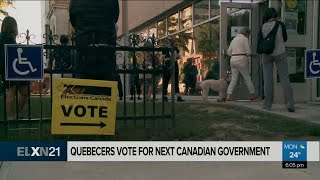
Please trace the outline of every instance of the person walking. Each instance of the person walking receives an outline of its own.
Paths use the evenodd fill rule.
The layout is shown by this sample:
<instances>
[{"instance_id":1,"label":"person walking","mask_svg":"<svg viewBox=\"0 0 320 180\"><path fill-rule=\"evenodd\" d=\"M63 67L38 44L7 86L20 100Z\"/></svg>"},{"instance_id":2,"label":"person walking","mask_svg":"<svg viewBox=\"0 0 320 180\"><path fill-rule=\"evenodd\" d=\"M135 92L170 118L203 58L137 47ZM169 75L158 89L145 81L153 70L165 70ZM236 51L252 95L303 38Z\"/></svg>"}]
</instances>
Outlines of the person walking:
<instances>
[{"instance_id":1,"label":"person walking","mask_svg":"<svg viewBox=\"0 0 320 180\"><path fill-rule=\"evenodd\" d=\"M116 60L115 49L106 49L100 50L96 49L92 50L88 50L89 46L94 45L109 45L115 48L117 35L116 24L118 22L119 14L119 4L118 0L70 0L69 13L71 25L75 28L76 42L81 57L76 62L77 70L81 72L76 75L77 78L84 79L107 80L112 81L116 81L116 76L115 72L116 66Z\"/></svg>"},{"instance_id":2,"label":"person walking","mask_svg":"<svg viewBox=\"0 0 320 180\"><path fill-rule=\"evenodd\" d=\"M285 43L288 37L285 25L281 22L277 20L278 16L277 11L273 8L268 8L265 13L263 19L263 23L262 28L259 34L258 41L258 53L262 55L263 77L264 83L264 89L265 97L262 105L262 109L271 110L274 99L274 91L273 68L274 64L276 64L277 70L284 95L284 102L286 107L289 112L295 112L295 104L293 96L293 90L290 83L288 71L288 65L286 51L285 47ZM259 47L266 48L268 47L263 47L263 41L267 36L271 37L272 35L275 37L274 42L274 46L271 53L265 53L260 50ZM271 33L276 32L273 34Z\"/></svg>"},{"instance_id":3,"label":"person walking","mask_svg":"<svg viewBox=\"0 0 320 180\"><path fill-rule=\"evenodd\" d=\"M117 86L118 84L117 88L118 86L118 96L120 101L124 100L123 99L123 95L124 95L123 91L123 87L121 78L119 74L117 74L116 77L116 79L118 83Z\"/></svg>"},{"instance_id":4,"label":"person walking","mask_svg":"<svg viewBox=\"0 0 320 180\"><path fill-rule=\"evenodd\" d=\"M135 93L136 95L137 93L137 99L140 100L141 100L141 96L140 98L141 92L141 80L139 78L139 74L137 73L135 74L130 74L129 78L130 86L130 96L131 94L130 100L134 100ZM134 70L135 70L133 61L132 59L130 63L129 69ZM136 69L139 69L139 65L140 64L136 63Z\"/></svg>"},{"instance_id":5,"label":"person walking","mask_svg":"<svg viewBox=\"0 0 320 180\"><path fill-rule=\"evenodd\" d=\"M7 90L6 101L7 119L10 120L14 120L18 119L17 114L14 113L14 106L15 98L18 98L18 108L16 111L20 114L24 107L26 103L29 92L28 91L29 82L25 81L6 81L5 78L5 66L4 45L7 44L17 44L16 42L16 38L18 34L18 26L16 20L12 17L8 16L3 19L1 27L0 42L0 63L1 69L0 67L2 81L4 82L5 89ZM16 97L16 93L18 90L18 97Z\"/></svg>"},{"instance_id":6,"label":"person walking","mask_svg":"<svg viewBox=\"0 0 320 180\"><path fill-rule=\"evenodd\" d=\"M235 100L232 96L233 91L237 83L239 75L240 72L242 75L248 88L250 96L250 100L253 101L259 99L259 97L255 95L255 91L254 86L251 80L248 67L248 57L251 53L251 51L248 38L250 34L250 30L247 28L242 28L237 36L232 40L228 49L228 55L231 56L230 62L231 70L231 81L228 87L226 101L235 101Z\"/></svg>"},{"instance_id":7,"label":"person walking","mask_svg":"<svg viewBox=\"0 0 320 180\"><path fill-rule=\"evenodd\" d=\"M168 96L167 98L168 90L168 85L171 78L171 54L168 50L167 52L163 52L164 58L164 65L163 84L163 88L164 101L167 102L168 102ZM176 46L175 48L175 52L174 57L175 61L174 65L175 71L175 93L177 97L177 101L179 102L183 102L184 100L181 96L179 90L179 74L178 61L180 57L179 56L179 50Z\"/></svg>"}]
</instances>

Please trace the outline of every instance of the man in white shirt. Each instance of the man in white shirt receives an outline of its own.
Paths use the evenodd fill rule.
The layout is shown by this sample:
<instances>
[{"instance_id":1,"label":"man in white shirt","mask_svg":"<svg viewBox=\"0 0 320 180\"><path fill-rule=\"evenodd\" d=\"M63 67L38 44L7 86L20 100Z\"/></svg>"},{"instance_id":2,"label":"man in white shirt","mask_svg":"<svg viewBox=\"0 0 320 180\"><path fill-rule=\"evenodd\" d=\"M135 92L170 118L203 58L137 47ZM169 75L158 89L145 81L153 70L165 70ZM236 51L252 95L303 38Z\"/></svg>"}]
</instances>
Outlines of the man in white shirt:
<instances>
[{"instance_id":1,"label":"man in white shirt","mask_svg":"<svg viewBox=\"0 0 320 180\"><path fill-rule=\"evenodd\" d=\"M253 101L258 99L258 98L255 94L255 90L252 82L251 79L248 68L248 57L251 53L251 51L248 38L250 34L250 30L248 28L244 28L242 29L241 29L238 35L234 38L230 44L228 51L228 55L231 56L230 63L232 75L232 78L227 91L227 97L226 101L232 101L236 100L232 98L232 94L235 87L238 79L239 73L241 73L244 79L249 91L250 95L250 100Z\"/></svg>"}]
</instances>

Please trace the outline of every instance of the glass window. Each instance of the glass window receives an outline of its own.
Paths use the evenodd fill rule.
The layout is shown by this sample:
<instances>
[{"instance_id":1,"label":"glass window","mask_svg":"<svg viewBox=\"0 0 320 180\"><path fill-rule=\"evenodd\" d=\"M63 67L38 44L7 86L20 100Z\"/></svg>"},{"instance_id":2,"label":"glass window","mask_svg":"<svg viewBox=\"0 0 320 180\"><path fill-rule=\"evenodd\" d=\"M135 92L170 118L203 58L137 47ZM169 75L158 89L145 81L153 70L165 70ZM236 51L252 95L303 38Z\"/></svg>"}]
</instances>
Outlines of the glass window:
<instances>
[{"instance_id":1,"label":"glass window","mask_svg":"<svg viewBox=\"0 0 320 180\"><path fill-rule=\"evenodd\" d=\"M180 58L178 62L179 68L179 81L182 82L183 82L184 78L183 70L184 64L187 60L187 58L191 57L194 52L193 35L192 29L190 29L174 35L172 37L175 43L179 49L180 51L179 56L180 54Z\"/></svg>"},{"instance_id":2,"label":"glass window","mask_svg":"<svg viewBox=\"0 0 320 180\"><path fill-rule=\"evenodd\" d=\"M234 37L238 34L239 30L243 28L244 27L249 27L250 23L251 13L251 9L235 9L235 8L232 10L238 10L229 14L228 13L227 19L228 23L227 30L227 44L229 45Z\"/></svg>"},{"instance_id":3,"label":"glass window","mask_svg":"<svg viewBox=\"0 0 320 180\"><path fill-rule=\"evenodd\" d=\"M148 29L144 29L146 30L141 31L140 36L142 39L143 40L148 38Z\"/></svg>"},{"instance_id":4,"label":"glass window","mask_svg":"<svg viewBox=\"0 0 320 180\"><path fill-rule=\"evenodd\" d=\"M193 47L193 40L192 42L193 36L192 29L188 29L188 30L182 32L174 35L172 36L173 40L174 41L176 46L180 49L180 54L182 60L184 56L188 56L192 54L194 50Z\"/></svg>"},{"instance_id":5,"label":"glass window","mask_svg":"<svg viewBox=\"0 0 320 180\"><path fill-rule=\"evenodd\" d=\"M175 32L178 31L179 27L178 22L178 13L174 14L168 17L168 33L170 34Z\"/></svg>"},{"instance_id":6,"label":"glass window","mask_svg":"<svg viewBox=\"0 0 320 180\"><path fill-rule=\"evenodd\" d=\"M180 29L182 29L186 28L191 27L192 23L192 8L190 7L186 8L184 10L180 11Z\"/></svg>"},{"instance_id":7,"label":"glass window","mask_svg":"<svg viewBox=\"0 0 320 180\"><path fill-rule=\"evenodd\" d=\"M196 27L194 28L195 44L195 56L199 56L201 59L201 65L200 72L202 79L219 79L219 55L220 43L219 45L220 39L220 19L216 19L216 20L210 22Z\"/></svg>"},{"instance_id":8,"label":"glass window","mask_svg":"<svg viewBox=\"0 0 320 180\"><path fill-rule=\"evenodd\" d=\"M149 37L152 37L154 35L156 37L157 37L156 24L152 25L149 29Z\"/></svg>"},{"instance_id":9,"label":"glass window","mask_svg":"<svg viewBox=\"0 0 320 180\"><path fill-rule=\"evenodd\" d=\"M162 37L166 36L166 19L164 19L160 21L157 23L157 37L161 38Z\"/></svg>"},{"instance_id":10,"label":"glass window","mask_svg":"<svg viewBox=\"0 0 320 180\"><path fill-rule=\"evenodd\" d=\"M307 48L297 47L299 48L286 47L287 58L288 64L288 72L291 84L292 83L304 83L305 81L304 71L305 67L305 49ZM279 77L277 79L278 82L280 82Z\"/></svg>"},{"instance_id":11,"label":"glass window","mask_svg":"<svg viewBox=\"0 0 320 180\"><path fill-rule=\"evenodd\" d=\"M220 9L219 0L210 0L210 17L214 17L215 16L220 15Z\"/></svg>"},{"instance_id":12,"label":"glass window","mask_svg":"<svg viewBox=\"0 0 320 180\"><path fill-rule=\"evenodd\" d=\"M201 1L200 1L194 4L193 14L194 18L194 24L197 24L208 19L209 17L209 1L207 0L203 0Z\"/></svg>"},{"instance_id":13,"label":"glass window","mask_svg":"<svg viewBox=\"0 0 320 180\"><path fill-rule=\"evenodd\" d=\"M288 34L295 35L305 35L306 31L306 18L307 14L306 9L306 0L284 0L285 5L284 6L284 15L282 16L287 29Z\"/></svg>"}]
</instances>

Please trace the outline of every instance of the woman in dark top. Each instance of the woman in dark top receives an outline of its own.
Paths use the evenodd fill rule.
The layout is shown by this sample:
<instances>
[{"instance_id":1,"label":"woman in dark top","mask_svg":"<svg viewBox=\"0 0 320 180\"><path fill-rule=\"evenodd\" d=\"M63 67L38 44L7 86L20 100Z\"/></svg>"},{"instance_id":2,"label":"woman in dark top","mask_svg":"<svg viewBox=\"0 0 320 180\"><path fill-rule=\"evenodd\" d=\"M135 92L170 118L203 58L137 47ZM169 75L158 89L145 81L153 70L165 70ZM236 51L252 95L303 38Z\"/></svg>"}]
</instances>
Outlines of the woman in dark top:
<instances>
[{"instance_id":1,"label":"woman in dark top","mask_svg":"<svg viewBox=\"0 0 320 180\"><path fill-rule=\"evenodd\" d=\"M28 94L28 82L24 81L6 81L5 78L5 58L4 45L7 44L16 44L16 37L18 34L17 22L16 21L13 17L8 16L3 19L3 20L1 28L0 41L0 67L2 82L3 80L5 88L7 91L6 105L7 109L7 119L10 120L18 119L15 114L14 111L14 107L16 91L18 90L18 112L20 113L22 110L26 102Z\"/></svg>"}]
</instances>

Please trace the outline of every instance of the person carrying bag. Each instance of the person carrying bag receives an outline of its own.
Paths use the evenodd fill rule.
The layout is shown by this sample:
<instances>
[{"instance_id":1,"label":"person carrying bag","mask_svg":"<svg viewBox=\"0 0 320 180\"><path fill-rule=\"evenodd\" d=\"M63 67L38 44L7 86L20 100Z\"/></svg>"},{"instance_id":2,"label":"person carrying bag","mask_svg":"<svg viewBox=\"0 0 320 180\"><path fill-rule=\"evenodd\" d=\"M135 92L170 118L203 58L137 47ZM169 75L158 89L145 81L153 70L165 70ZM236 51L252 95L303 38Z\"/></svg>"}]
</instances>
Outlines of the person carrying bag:
<instances>
[{"instance_id":1,"label":"person carrying bag","mask_svg":"<svg viewBox=\"0 0 320 180\"><path fill-rule=\"evenodd\" d=\"M262 54L271 54L273 51L275 46L275 42L276 36L279 26L279 22L277 21L276 20L274 28L271 31L264 39L262 36L262 28L259 33L259 37L260 41L258 39L258 46L257 53Z\"/></svg>"},{"instance_id":2,"label":"person carrying bag","mask_svg":"<svg viewBox=\"0 0 320 180\"><path fill-rule=\"evenodd\" d=\"M262 108L266 110L271 110L274 98L274 91L273 68L274 64L276 64L279 77L281 85L283 89L285 105L289 112L295 112L293 93L289 78L288 69L288 65L285 44L288 38L286 29L285 25L281 22L277 20L278 14L274 8L268 8L265 13L261 30L259 34L258 40L257 53L262 55L263 76L264 84L264 89L265 97L263 101Z\"/></svg>"},{"instance_id":3,"label":"person carrying bag","mask_svg":"<svg viewBox=\"0 0 320 180\"><path fill-rule=\"evenodd\" d=\"M263 37L262 28L259 32L258 42L257 51L258 54L272 54L274 50L275 46L276 37L279 27L280 24L281 26L283 39L285 43L287 40L287 35L286 28L284 24L284 23L275 20L275 25L274 27L266 37L264 39Z\"/></svg>"}]
</instances>

